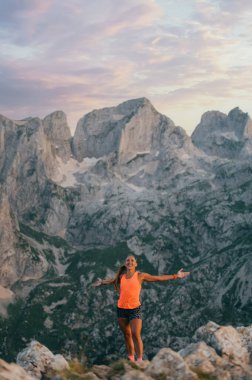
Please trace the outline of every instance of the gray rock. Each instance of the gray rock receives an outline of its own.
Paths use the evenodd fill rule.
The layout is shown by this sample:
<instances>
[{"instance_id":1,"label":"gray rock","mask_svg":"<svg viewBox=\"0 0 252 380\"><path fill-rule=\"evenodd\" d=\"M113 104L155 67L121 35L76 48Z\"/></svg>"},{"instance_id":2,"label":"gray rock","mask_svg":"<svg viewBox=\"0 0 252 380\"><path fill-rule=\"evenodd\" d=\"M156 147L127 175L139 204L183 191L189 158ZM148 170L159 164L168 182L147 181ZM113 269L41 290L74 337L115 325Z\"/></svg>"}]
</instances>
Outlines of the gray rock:
<instances>
[{"instance_id":1,"label":"gray rock","mask_svg":"<svg viewBox=\"0 0 252 380\"><path fill-rule=\"evenodd\" d=\"M46 347L36 341L32 341L23 351L18 354L17 359L17 363L26 370L29 374L38 379L41 379L43 375L53 370L56 371L61 371L70 367L67 362L62 355L55 355Z\"/></svg>"},{"instance_id":2,"label":"gray rock","mask_svg":"<svg viewBox=\"0 0 252 380\"><path fill-rule=\"evenodd\" d=\"M252 122L247 113L243 113L238 107L230 111L228 115L222 113L217 111L208 111L202 116L200 124L196 128L192 135L192 140L194 144L208 154L228 158L236 158L241 157L244 155L250 155L251 157L252 152L247 145L251 145L252 131Z\"/></svg>"},{"instance_id":3,"label":"gray rock","mask_svg":"<svg viewBox=\"0 0 252 380\"><path fill-rule=\"evenodd\" d=\"M89 371L89 372L84 373L86 374L81 375L81 379L86 380L97 380L100 378L96 376L93 372Z\"/></svg>"},{"instance_id":4,"label":"gray rock","mask_svg":"<svg viewBox=\"0 0 252 380\"><path fill-rule=\"evenodd\" d=\"M244 344L238 331L234 327L230 326L219 326L213 322L209 322L208 324L199 328L196 332L194 336L194 340L198 341L203 340L209 345L213 347L222 357L226 357L234 362L238 364L242 363L247 364L249 363L249 354L247 348Z\"/></svg>"},{"instance_id":5,"label":"gray rock","mask_svg":"<svg viewBox=\"0 0 252 380\"><path fill-rule=\"evenodd\" d=\"M182 356L189 367L195 371L199 375L212 377L219 380L228 380L232 378L230 372L230 365L228 361L220 357L213 348L208 346L205 342L198 342L200 343L190 344L186 348L179 351L180 355Z\"/></svg>"},{"instance_id":6,"label":"gray rock","mask_svg":"<svg viewBox=\"0 0 252 380\"><path fill-rule=\"evenodd\" d=\"M105 365L96 365L92 366L91 370L98 378L103 380L107 379L108 374L110 371L110 367Z\"/></svg>"},{"instance_id":7,"label":"gray rock","mask_svg":"<svg viewBox=\"0 0 252 380\"><path fill-rule=\"evenodd\" d=\"M149 366L146 371L146 374L151 376L155 379L163 378L169 380L197 380L198 376L193 372L192 372L179 354L168 348L162 348L158 353L152 360Z\"/></svg>"},{"instance_id":8,"label":"gray rock","mask_svg":"<svg viewBox=\"0 0 252 380\"><path fill-rule=\"evenodd\" d=\"M252 366L252 325L246 327L242 326L238 326L236 329L239 334L240 334L241 340L243 344L247 349L250 355L250 363Z\"/></svg>"},{"instance_id":9,"label":"gray rock","mask_svg":"<svg viewBox=\"0 0 252 380\"><path fill-rule=\"evenodd\" d=\"M36 378L31 376L20 366L16 364L12 363L10 364L1 359L0 360L0 379L3 380L35 380Z\"/></svg>"},{"instance_id":10,"label":"gray rock","mask_svg":"<svg viewBox=\"0 0 252 380\"><path fill-rule=\"evenodd\" d=\"M43 119L43 125L44 131L47 137L51 143L53 148L52 155L59 156L65 163L69 160L72 154L71 147L71 141L72 139L70 129L67 123L67 119L65 114L61 111L56 111Z\"/></svg>"},{"instance_id":11,"label":"gray rock","mask_svg":"<svg viewBox=\"0 0 252 380\"><path fill-rule=\"evenodd\" d=\"M227 357L225 353L221 358L212 347L207 346L205 342L198 342L200 343L190 344L184 349L179 352L186 362L190 368L194 371L200 376L204 377L208 376L213 379L222 380L237 379L235 380L244 379L252 379L252 367L247 365L247 364L235 359L235 357ZM239 356L238 351L235 355Z\"/></svg>"},{"instance_id":12,"label":"gray rock","mask_svg":"<svg viewBox=\"0 0 252 380\"><path fill-rule=\"evenodd\" d=\"M151 377L142 372L138 370L132 370L126 373L122 376L122 380L153 380L153 377Z\"/></svg>"}]
</instances>

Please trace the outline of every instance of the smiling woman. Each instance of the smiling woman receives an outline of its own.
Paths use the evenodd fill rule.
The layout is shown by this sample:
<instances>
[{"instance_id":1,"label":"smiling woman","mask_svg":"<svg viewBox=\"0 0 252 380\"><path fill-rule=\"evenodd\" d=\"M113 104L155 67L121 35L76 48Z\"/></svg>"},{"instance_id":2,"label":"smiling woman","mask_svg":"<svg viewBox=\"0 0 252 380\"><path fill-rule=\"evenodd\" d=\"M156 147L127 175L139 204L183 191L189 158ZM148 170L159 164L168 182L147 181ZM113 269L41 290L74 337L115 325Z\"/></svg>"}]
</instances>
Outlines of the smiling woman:
<instances>
[{"instance_id":1,"label":"smiling woman","mask_svg":"<svg viewBox=\"0 0 252 380\"><path fill-rule=\"evenodd\" d=\"M143 343L141 338L142 318L140 296L143 281L152 282L174 280L180 278L185 278L191 273L185 272L181 268L176 274L168 275L162 275L154 276L147 273L143 273L136 271L137 265L136 259L132 254L126 258L124 265L121 266L114 278L106 279L99 279L92 285L95 287L113 284L120 294L117 306L117 310L118 324L124 335L126 348L129 360L134 362L134 356L136 352L137 362L141 362L143 355Z\"/></svg>"}]
</instances>

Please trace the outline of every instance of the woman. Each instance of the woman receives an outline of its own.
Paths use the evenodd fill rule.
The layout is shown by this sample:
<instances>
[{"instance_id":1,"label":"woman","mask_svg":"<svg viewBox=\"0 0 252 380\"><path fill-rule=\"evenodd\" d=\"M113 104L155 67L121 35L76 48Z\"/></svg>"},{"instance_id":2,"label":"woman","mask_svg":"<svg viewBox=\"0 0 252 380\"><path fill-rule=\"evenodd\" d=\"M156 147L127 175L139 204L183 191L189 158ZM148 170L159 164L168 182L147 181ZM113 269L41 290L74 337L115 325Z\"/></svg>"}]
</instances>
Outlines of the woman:
<instances>
[{"instance_id":1,"label":"woman","mask_svg":"<svg viewBox=\"0 0 252 380\"><path fill-rule=\"evenodd\" d=\"M134 350L136 353L138 363L142 361L143 351L143 345L141 337L142 320L141 311L140 295L142 283L145 281L150 282L173 280L179 278L186 278L191 272L184 272L183 269L179 270L177 274L171 275L160 275L154 276L147 273L136 272L137 262L134 256L131 255L126 258L125 263L119 270L115 277L111 279L97 279L93 286L97 287L97 286L114 284L120 294L117 306L118 323L124 335L126 348L127 350L129 360L134 362Z\"/></svg>"}]
</instances>

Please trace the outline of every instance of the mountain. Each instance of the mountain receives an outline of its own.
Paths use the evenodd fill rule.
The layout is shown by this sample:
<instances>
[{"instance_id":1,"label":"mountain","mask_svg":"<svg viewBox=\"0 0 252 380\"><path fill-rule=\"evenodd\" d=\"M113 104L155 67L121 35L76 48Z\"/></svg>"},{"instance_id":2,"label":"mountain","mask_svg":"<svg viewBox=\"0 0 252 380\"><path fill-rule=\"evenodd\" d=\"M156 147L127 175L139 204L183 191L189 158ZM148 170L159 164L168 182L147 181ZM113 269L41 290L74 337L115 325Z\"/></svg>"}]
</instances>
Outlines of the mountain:
<instances>
[{"instance_id":1,"label":"mountain","mask_svg":"<svg viewBox=\"0 0 252 380\"><path fill-rule=\"evenodd\" d=\"M252 131L252 123L248 114L244 113L237 107L230 111L228 115L222 113L217 111L208 111L202 116L200 124L196 128L192 135L192 140L194 144L208 154L230 159L235 158L242 158L251 157L252 153L251 145Z\"/></svg>"},{"instance_id":2,"label":"mountain","mask_svg":"<svg viewBox=\"0 0 252 380\"><path fill-rule=\"evenodd\" d=\"M83 351L91 362L106 362L123 354L123 340L116 324L115 308L117 295L113 287L91 288L96 277L112 276L128 254L136 254L139 270L154 274L175 273L182 267L192 272L189 278L165 283L144 284L142 295L144 318L143 336L147 356L151 357L162 347L169 346L179 350L190 338L198 327L211 319L217 323L238 325L251 323L251 279L252 259L251 250L252 200L251 121L248 115L236 108L227 115L214 111L205 113L191 138L169 118L159 113L145 97L127 101L115 107L92 111L80 120L72 138L65 113L57 111L43 119L36 118L14 121L0 116L0 240L1 244L0 267L0 335L2 343L0 355L9 360L33 337L52 349L63 350L69 354L77 354Z\"/></svg>"}]
</instances>

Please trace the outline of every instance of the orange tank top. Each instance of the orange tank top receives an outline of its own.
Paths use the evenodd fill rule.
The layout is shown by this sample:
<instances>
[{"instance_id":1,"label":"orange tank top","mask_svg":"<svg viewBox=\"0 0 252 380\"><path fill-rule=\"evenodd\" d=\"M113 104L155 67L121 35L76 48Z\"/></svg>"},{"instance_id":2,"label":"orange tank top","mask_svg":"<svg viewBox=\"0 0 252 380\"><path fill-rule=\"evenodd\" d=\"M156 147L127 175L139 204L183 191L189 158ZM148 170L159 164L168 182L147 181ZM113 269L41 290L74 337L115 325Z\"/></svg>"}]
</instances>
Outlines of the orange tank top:
<instances>
[{"instance_id":1,"label":"orange tank top","mask_svg":"<svg viewBox=\"0 0 252 380\"><path fill-rule=\"evenodd\" d=\"M141 305L140 301L140 297L141 285L138 279L138 272L135 272L133 276L132 277L127 279L125 274L121 276L120 287L120 296L118 302L118 307L121 308L129 309L133 309Z\"/></svg>"}]
</instances>

